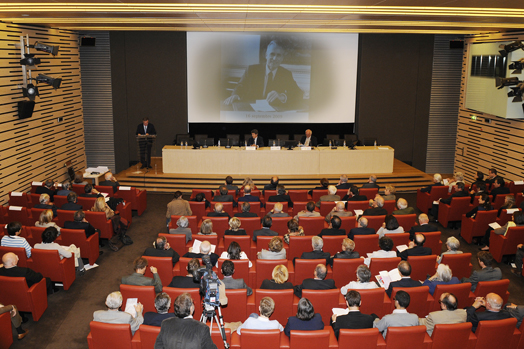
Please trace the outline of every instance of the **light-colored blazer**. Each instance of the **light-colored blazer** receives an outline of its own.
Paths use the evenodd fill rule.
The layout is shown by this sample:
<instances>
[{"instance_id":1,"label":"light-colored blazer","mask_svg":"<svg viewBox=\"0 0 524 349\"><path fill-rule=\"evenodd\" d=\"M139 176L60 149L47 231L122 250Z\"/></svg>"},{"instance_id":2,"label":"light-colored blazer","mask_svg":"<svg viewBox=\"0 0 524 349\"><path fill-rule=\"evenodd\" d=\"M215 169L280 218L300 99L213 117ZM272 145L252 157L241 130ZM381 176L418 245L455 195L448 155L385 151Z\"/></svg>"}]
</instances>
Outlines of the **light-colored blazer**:
<instances>
[{"instance_id":1,"label":"light-colored blazer","mask_svg":"<svg viewBox=\"0 0 524 349\"><path fill-rule=\"evenodd\" d=\"M137 329L138 330L141 324L143 323L144 319L142 314L138 313L136 318L132 318L134 317L128 313L122 311L104 310L94 311L93 320L96 321L105 323L122 324L130 324L133 335Z\"/></svg>"},{"instance_id":2,"label":"light-colored blazer","mask_svg":"<svg viewBox=\"0 0 524 349\"><path fill-rule=\"evenodd\" d=\"M282 250L279 252L273 252L268 250L262 249L262 250L258 256L258 259L286 259L286 251L283 247Z\"/></svg>"},{"instance_id":3,"label":"light-colored blazer","mask_svg":"<svg viewBox=\"0 0 524 349\"><path fill-rule=\"evenodd\" d=\"M376 319L374 323L374 328L378 328L381 333L383 333L384 339L386 336L388 327L400 327L419 326L419 320L417 314L403 313L398 313L396 309L392 314L385 315L381 320Z\"/></svg>"},{"instance_id":4,"label":"light-colored blazer","mask_svg":"<svg viewBox=\"0 0 524 349\"><path fill-rule=\"evenodd\" d=\"M431 312L426 318L419 318L419 324L426 326L427 332L430 337L433 331L436 324L451 324L462 323L466 322L467 314L465 309L458 309L454 310L444 310Z\"/></svg>"}]
</instances>

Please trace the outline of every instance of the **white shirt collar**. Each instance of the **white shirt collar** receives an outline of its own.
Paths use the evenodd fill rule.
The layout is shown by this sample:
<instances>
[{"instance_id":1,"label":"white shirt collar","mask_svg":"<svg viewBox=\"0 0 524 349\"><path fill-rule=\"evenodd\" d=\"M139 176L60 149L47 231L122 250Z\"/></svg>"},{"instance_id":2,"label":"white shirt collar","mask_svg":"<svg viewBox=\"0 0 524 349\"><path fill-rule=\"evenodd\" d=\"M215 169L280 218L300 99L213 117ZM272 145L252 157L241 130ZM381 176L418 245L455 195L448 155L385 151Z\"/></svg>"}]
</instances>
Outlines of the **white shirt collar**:
<instances>
[{"instance_id":1,"label":"white shirt collar","mask_svg":"<svg viewBox=\"0 0 524 349\"><path fill-rule=\"evenodd\" d=\"M193 319L193 316L191 315L187 315L189 316L184 317L184 319Z\"/></svg>"},{"instance_id":2,"label":"white shirt collar","mask_svg":"<svg viewBox=\"0 0 524 349\"><path fill-rule=\"evenodd\" d=\"M408 313L406 309L396 309L392 311L394 312L392 313L401 314L406 314Z\"/></svg>"}]
</instances>

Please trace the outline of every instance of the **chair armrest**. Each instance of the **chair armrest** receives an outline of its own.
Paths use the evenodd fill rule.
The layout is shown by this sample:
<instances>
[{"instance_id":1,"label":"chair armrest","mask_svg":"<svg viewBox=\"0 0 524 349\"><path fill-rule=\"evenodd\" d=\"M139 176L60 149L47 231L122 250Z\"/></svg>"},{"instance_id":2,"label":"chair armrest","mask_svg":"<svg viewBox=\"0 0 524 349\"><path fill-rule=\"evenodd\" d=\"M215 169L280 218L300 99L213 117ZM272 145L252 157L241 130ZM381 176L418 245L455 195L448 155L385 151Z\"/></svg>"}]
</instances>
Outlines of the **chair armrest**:
<instances>
[{"instance_id":1,"label":"chair armrest","mask_svg":"<svg viewBox=\"0 0 524 349\"><path fill-rule=\"evenodd\" d=\"M286 349L290 348L290 339L289 337L285 335L284 331L281 332L280 344L280 348L282 349Z\"/></svg>"},{"instance_id":2,"label":"chair armrest","mask_svg":"<svg viewBox=\"0 0 524 349\"><path fill-rule=\"evenodd\" d=\"M142 348L140 329L138 330L137 330L133 336L131 341L132 347L132 349L142 349Z\"/></svg>"},{"instance_id":3,"label":"chair armrest","mask_svg":"<svg viewBox=\"0 0 524 349\"><path fill-rule=\"evenodd\" d=\"M43 278L40 282L36 283L30 287L28 291L31 304L31 308L33 311L32 315L34 320L38 321L41 316L47 308L48 305L47 296L46 278Z\"/></svg>"},{"instance_id":4,"label":"chair armrest","mask_svg":"<svg viewBox=\"0 0 524 349\"><path fill-rule=\"evenodd\" d=\"M237 333L236 331L235 331L231 333L231 348L240 349L240 337Z\"/></svg>"}]
</instances>

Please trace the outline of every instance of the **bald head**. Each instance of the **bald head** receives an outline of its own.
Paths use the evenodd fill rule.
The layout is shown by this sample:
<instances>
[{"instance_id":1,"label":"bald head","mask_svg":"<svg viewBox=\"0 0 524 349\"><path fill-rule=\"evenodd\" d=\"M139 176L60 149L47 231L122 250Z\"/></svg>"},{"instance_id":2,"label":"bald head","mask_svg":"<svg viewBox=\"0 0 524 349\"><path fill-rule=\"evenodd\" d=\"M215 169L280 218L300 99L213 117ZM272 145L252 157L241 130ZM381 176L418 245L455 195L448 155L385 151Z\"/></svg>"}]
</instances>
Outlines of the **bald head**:
<instances>
[{"instance_id":1,"label":"bald head","mask_svg":"<svg viewBox=\"0 0 524 349\"><path fill-rule=\"evenodd\" d=\"M112 177L113 176L111 172L107 172L104 176L105 180L110 181Z\"/></svg>"},{"instance_id":2,"label":"bald head","mask_svg":"<svg viewBox=\"0 0 524 349\"><path fill-rule=\"evenodd\" d=\"M429 221L428 215L424 213L423 213L419 215L419 223L422 224L427 224Z\"/></svg>"},{"instance_id":3,"label":"bald head","mask_svg":"<svg viewBox=\"0 0 524 349\"><path fill-rule=\"evenodd\" d=\"M209 241L203 241L200 246L200 253L205 254L209 254L211 250L211 245Z\"/></svg>"},{"instance_id":4,"label":"bald head","mask_svg":"<svg viewBox=\"0 0 524 349\"><path fill-rule=\"evenodd\" d=\"M336 210L339 211L344 211L345 207L345 206L344 202L339 202L341 201L337 202L336 203Z\"/></svg>"},{"instance_id":5,"label":"bald head","mask_svg":"<svg viewBox=\"0 0 524 349\"><path fill-rule=\"evenodd\" d=\"M408 202L403 198L399 198L397 202L397 207L400 209L404 209L408 207Z\"/></svg>"},{"instance_id":6,"label":"bald head","mask_svg":"<svg viewBox=\"0 0 524 349\"><path fill-rule=\"evenodd\" d=\"M425 244L426 239L424 235L420 233L416 233L415 236L415 244L418 246L423 246L424 242Z\"/></svg>"},{"instance_id":7,"label":"bald head","mask_svg":"<svg viewBox=\"0 0 524 349\"><path fill-rule=\"evenodd\" d=\"M368 222L367 218L363 217L361 217L358 221L358 225L361 227L367 227L368 223Z\"/></svg>"},{"instance_id":8,"label":"bald head","mask_svg":"<svg viewBox=\"0 0 524 349\"><path fill-rule=\"evenodd\" d=\"M335 186L331 185L329 186L328 187L328 191L330 195L335 195L337 191L337 188Z\"/></svg>"},{"instance_id":9,"label":"bald head","mask_svg":"<svg viewBox=\"0 0 524 349\"><path fill-rule=\"evenodd\" d=\"M16 254L10 252L5 254L4 254L2 258L2 262L4 265L4 266L6 269L11 268L16 266L18 262L18 258L16 255Z\"/></svg>"},{"instance_id":10,"label":"bald head","mask_svg":"<svg viewBox=\"0 0 524 349\"><path fill-rule=\"evenodd\" d=\"M315 278L321 279L322 280L326 277L327 273L327 269L325 265L323 264L318 264L315 269L314 274Z\"/></svg>"},{"instance_id":11,"label":"bald head","mask_svg":"<svg viewBox=\"0 0 524 349\"><path fill-rule=\"evenodd\" d=\"M503 299L498 295L494 293L490 293L486 295L486 309L492 311L496 312L500 311L501 308L503 303Z\"/></svg>"}]
</instances>

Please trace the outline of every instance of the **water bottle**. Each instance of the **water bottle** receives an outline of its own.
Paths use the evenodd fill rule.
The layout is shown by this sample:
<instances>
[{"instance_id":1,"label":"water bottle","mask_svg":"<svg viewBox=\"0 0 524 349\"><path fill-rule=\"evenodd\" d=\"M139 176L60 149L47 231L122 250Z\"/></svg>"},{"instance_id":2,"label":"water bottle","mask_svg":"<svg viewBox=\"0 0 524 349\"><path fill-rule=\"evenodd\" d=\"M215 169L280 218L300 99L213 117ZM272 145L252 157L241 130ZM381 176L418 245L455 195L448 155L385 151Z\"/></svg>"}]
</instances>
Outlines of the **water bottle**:
<instances>
[{"instance_id":1,"label":"water bottle","mask_svg":"<svg viewBox=\"0 0 524 349\"><path fill-rule=\"evenodd\" d=\"M345 149L346 147L346 142L344 139L343 146Z\"/></svg>"},{"instance_id":2,"label":"water bottle","mask_svg":"<svg viewBox=\"0 0 524 349\"><path fill-rule=\"evenodd\" d=\"M374 144L374 148L378 147L377 146L377 143L375 139Z\"/></svg>"},{"instance_id":3,"label":"water bottle","mask_svg":"<svg viewBox=\"0 0 524 349\"><path fill-rule=\"evenodd\" d=\"M329 145L330 149L332 146L332 142L333 141L329 140Z\"/></svg>"},{"instance_id":4,"label":"water bottle","mask_svg":"<svg viewBox=\"0 0 524 349\"><path fill-rule=\"evenodd\" d=\"M275 147L275 140L273 140L273 147Z\"/></svg>"},{"instance_id":5,"label":"water bottle","mask_svg":"<svg viewBox=\"0 0 524 349\"><path fill-rule=\"evenodd\" d=\"M158 174L157 169L157 164L155 164L155 174Z\"/></svg>"},{"instance_id":6,"label":"water bottle","mask_svg":"<svg viewBox=\"0 0 524 349\"><path fill-rule=\"evenodd\" d=\"M218 140L218 146L220 149L220 140Z\"/></svg>"},{"instance_id":7,"label":"water bottle","mask_svg":"<svg viewBox=\"0 0 524 349\"><path fill-rule=\"evenodd\" d=\"M188 143L186 140L185 145L185 149L187 149Z\"/></svg>"},{"instance_id":8,"label":"water bottle","mask_svg":"<svg viewBox=\"0 0 524 349\"><path fill-rule=\"evenodd\" d=\"M245 140L245 145L247 148L247 140Z\"/></svg>"}]
</instances>

